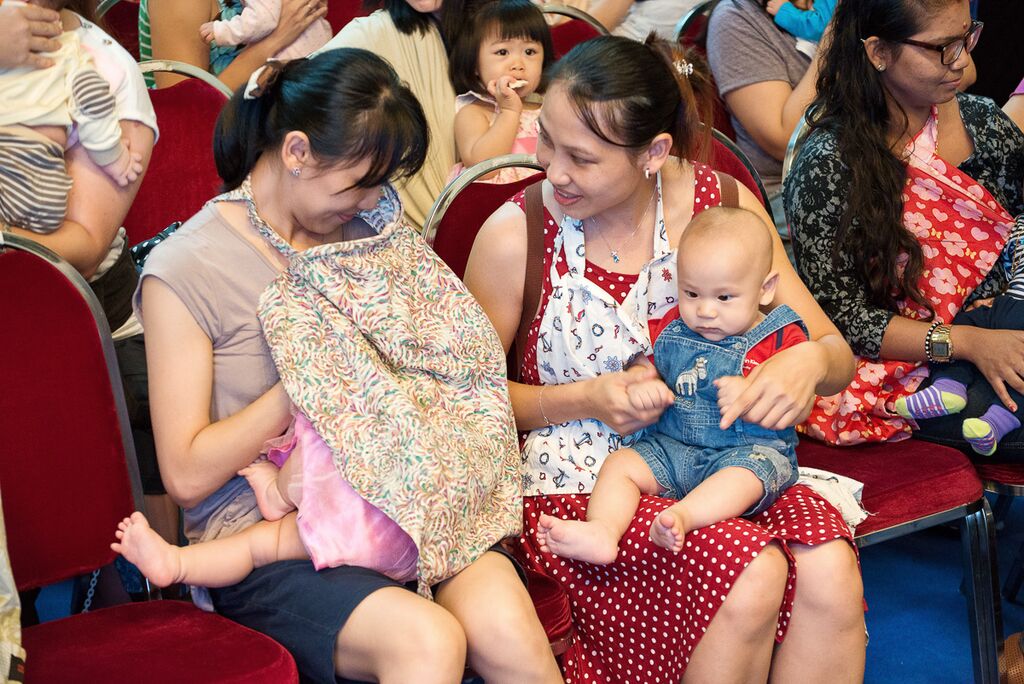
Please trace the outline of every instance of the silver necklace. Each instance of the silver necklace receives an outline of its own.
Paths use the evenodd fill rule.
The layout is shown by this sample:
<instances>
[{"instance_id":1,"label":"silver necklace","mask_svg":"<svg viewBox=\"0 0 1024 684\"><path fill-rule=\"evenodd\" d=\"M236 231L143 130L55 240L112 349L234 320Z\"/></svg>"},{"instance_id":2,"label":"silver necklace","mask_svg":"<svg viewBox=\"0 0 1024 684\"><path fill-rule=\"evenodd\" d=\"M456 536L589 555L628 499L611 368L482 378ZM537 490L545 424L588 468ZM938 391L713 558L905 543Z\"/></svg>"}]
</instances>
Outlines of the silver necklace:
<instances>
[{"instance_id":1,"label":"silver necklace","mask_svg":"<svg viewBox=\"0 0 1024 684\"><path fill-rule=\"evenodd\" d=\"M626 239L620 244L618 249L612 247L610 243L604 235L599 221L596 216L590 217L594 225L598 230L601 238L609 249L609 253L613 263L619 263L621 259L619 253L624 248L628 245L635 236L641 227L650 211L656 192L656 187L651 196L644 212L636 226Z\"/></svg>"}]
</instances>

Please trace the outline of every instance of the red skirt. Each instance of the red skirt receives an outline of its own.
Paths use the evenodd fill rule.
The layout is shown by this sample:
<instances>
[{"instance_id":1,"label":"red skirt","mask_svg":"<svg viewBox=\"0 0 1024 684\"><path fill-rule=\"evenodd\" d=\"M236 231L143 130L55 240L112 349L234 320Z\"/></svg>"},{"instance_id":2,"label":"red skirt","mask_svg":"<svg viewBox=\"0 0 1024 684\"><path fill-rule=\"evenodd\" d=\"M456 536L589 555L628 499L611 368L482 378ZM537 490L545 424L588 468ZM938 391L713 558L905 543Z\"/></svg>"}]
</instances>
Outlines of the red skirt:
<instances>
[{"instance_id":1,"label":"red skirt","mask_svg":"<svg viewBox=\"0 0 1024 684\"><path fill-rule=\"evenodd\" d=\"M617 561L601 567L540 552L536 539L536 522L541 513L572 520L584 520L589 495L525 496L524 532L515 551L525 567L557 581L568 594L577 638L560 660L567 684L592 684L631 682L678 684L692 653L740 573L771 541L777 541L789 560L789 579L779 615L776 640L783 640L791 612L797 571L788 543L815 545L841 538L853 543L852 533L836 509L804 486L793 486L769 509L750 519L732 519L689 533L682 554L673 554L651 543L648 534L653 519L674 501L652 496L643 496L632 524L620 542Z\"/></svg>"}]
</instances>

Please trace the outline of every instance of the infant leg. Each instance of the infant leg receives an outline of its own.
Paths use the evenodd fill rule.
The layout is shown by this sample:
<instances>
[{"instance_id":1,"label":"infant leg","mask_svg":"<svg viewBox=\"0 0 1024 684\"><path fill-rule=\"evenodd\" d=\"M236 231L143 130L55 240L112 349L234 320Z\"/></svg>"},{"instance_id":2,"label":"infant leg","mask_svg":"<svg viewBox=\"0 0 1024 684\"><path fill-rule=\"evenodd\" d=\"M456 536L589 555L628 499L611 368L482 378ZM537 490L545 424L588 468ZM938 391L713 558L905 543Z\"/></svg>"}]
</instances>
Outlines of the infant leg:
<instances>
[{"instance_id":1,"label":"infant leg","mask_svg":"<svg viewBox=\"0 0 1024 684\"><path fill-rule=\"evenodd\" d=\"M238 474L246 478L255 495L260 512L264 519L270 521L278 520L297 508L287 495L288 474L293 470L287 466L297 459L289 458L281 469L269 461L257 461L238 471Z\"/></svg>"},{"instance_id":2,"label":"infant leg","mask_svg":"<svg viewBox=\"0 0 1024 684\"><path fill-rule=\"evenodd\" d=\"M256 568L281 560L305 559L309 557L298 535L295 514L290 514L278 521L261 521L234 535L183 547L171 546L153 530L142 513L136 512L119 524L115 535L119 541L111 544L111 548L136 565L151 582L161 587L178 582L210 587L230 586L242 580Z\"/></svg>"},{"instance_id":3,"label":"infant leg","mask_svg":"<svg viewBox=\"0 0 1024 684\"><path fill-rule=\"evenodd\" d=\"M543 550L562 556L592 563L605 564L613 562L618 554L618 543L635 514L641 493L656 494L660 488L649 466L635 450L626 448L612 453L602 466L588 506L586 522L563 520L541 514L537 529L538 542Z\"/></svg>"}]
</instances>

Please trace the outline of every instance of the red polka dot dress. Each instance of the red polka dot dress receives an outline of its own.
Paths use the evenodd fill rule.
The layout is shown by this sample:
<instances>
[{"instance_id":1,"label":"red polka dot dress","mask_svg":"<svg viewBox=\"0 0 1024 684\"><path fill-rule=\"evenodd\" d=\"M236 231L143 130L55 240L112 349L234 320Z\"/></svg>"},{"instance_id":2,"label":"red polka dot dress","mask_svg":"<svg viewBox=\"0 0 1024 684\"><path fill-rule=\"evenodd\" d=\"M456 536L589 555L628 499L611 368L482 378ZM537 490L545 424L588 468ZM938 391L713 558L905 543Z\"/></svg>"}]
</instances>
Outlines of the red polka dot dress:
<instances>
[{"instance_id":1,"label":"red polka dot dress","mask_svg":"<svg viewBox=\"0 0 1024 684\"><path fill-rule=\"evenodd\" d=\"M515 550L525 567L556 580L569 595L576 639L560 660L568 684L587 684L628 682L678 684L693 651L737 578L767 544L778 541L791 565L777 629L777 641L783 640L791 611L797 571L788 543L814 545L841 538L852 542L852 534L836 509L808 489L797 485L785 492L769 509L750 519L733 519L689 533L682 554L673 554L651 543L647 532L656 516L674 501L652 496L643 496L633 521L620 543L618 558L613 564L602 566L565 559L541 551L536 540L536 525L542 512L565 519L584 520L590 493L538 493L530 485L533 478L544 479L544 474L533 473L527 459L523 533ZM572 266L555 238L560 229L545 209L545 278L540 309L532 326L521 366L523 383L541 384L541 369L550 348L540 328L547 308L558 295L552 281ZM622 304L639 277L610 272L586 260L584 278ZM720 203L717 178L707 166L695 164L695 213ZM511 200L523 208L524 198L522 192ZM654 307L656 317L666 315L667 307ZM620 440L611 446L627 445L629 440Z\"/></svg>"}]
</instances>

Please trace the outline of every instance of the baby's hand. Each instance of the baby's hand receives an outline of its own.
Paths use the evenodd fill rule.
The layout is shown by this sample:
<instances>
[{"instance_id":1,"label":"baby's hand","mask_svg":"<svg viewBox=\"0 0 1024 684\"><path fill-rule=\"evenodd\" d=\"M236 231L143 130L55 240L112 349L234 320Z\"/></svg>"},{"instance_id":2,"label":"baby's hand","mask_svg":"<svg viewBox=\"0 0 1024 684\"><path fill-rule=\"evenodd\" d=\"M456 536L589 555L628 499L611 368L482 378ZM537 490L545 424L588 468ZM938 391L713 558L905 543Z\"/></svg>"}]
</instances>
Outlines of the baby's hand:
<instances>
[{"instance_id":1,"label":"baby's hand","mask_svg":"<svg viewBox=\"0 0 1024 684\"><path fill-rule=\"evenodd\" d=\"M766 10L770 15L775 16L784 4L787 4L788 0L769 0L766 6Z\"/></svg>"},{"instance_id":2,"label":"baby's hand","mask_svg":"<svg viewBox=\"0 0 1024 684\"><path fill-rule=\"evenodd\" d=\"M215 44L214 22L206 22L200 25L199 30L202 40L207 43L212 45Z\"/></svg>"},{"instance_id":3,"label":"baby's hand","mask_svg":"<svg viewBox=\"0 0 1024 684\"><path fill-rule=\"evenodd\" d=\"M627 393L634 408L638 410L650 410L669 407L675 399L673 393L660 378L637 381L627 387Z\"/></svg>"},{"instance_id":4,"label":"baby's hand","mask_svg":"<svg viewBox=\"0 0 1024 684\"><path fill-rule=\"evenodd\" d=\"M715 380L714 384L718 391L718 405L721 413L724 413L738 398L747 387L749 383L747 378L740 376L724 376Z\"/></svg>"},{"instance_id":5,"label":"baby's hand","mask_svg":"<svg viewBox=\"0 0 1024 684\"><path fill-rule=\"evenodd\" d=\"M496 80L490 81L487 85L488 92L495 98L500 109L513 111L517 113L521 113L523 108L523 103L518 93L512 86L513 83L518 83L517 79L510 76L505 75Z\"/></svg>"},{"instance_id":6,"label":"baby's hand","mask_svg":"<svg viewBox=\"0 0 1024 684\"><path fill-rule=\"evenodd\" d=\"M132 152L129 147L128 140L123 140L123 150L118 159L111 163L102 167L105 173L121 187L125 187L139 178L143 171L142 158L141 154Z\"/></svg>"}]
</instances>

